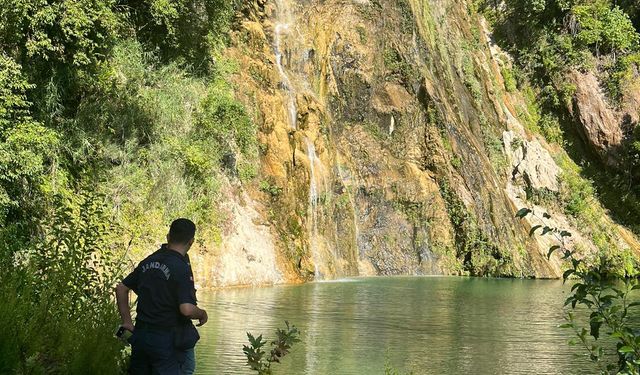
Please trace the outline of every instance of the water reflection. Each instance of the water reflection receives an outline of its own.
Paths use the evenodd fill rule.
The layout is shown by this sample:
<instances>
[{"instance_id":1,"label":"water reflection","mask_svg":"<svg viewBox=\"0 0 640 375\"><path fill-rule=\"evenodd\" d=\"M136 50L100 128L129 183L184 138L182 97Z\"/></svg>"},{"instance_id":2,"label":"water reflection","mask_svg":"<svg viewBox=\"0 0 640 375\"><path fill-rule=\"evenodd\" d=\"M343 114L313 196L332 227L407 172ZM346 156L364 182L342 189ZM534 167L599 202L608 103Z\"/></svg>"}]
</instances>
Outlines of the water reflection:
<instances>
[{"instance_id":1,"label":"water reflection","mask_svg":"<svg viewBox=\"0 0 640 375\"><path fill-rule=\"evenodd\" d=\"M578 348L571 348L566 343L571 334L556 327L563 322L561 307L567 290L559 281L510 280L457 278L417 278L402 277L358 279L350 282L323 282L297 286L280 286L268 288L222 290L200 295L202 303L209 311L210 322L201 329L202 340L197 349L199 374L248 374L241 348L246 341L246 332L263 333L271 339L274 330L288 320L302 329L302 341L277 369L277 374L383 374L386 360L399 370L422 374L581 374L595 373Z\"/></svg>"}]
</instances>

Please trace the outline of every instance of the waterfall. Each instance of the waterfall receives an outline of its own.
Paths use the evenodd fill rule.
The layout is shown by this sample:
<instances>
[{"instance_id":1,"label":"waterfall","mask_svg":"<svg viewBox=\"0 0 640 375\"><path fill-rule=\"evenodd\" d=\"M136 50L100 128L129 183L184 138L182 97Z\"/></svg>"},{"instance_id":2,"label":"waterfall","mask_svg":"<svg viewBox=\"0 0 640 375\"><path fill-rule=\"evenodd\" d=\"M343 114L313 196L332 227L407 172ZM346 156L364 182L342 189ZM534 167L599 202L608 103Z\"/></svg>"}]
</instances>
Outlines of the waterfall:
<instances>
[{"instance_id":1,"label":"waterfall","mask_svg":"<svg viewBox=\"0 0 640 375\"><path fill-rule=\"evenodd\" d=\"M309 138L305 137L305 140L307 148L307 154L309 161L310 172L309 205L311 220L311 227L310 244L314 267L315 278L320 280L321 276L318 265L320 261L320 257L318 249L317 236L317 218L318 189L315 170L315 165L318 160L316 154L315 146Z\"/></svg>"},{"instance_id":2,"label":"waterfall","mask_svg":"<svg viewBox=\"0 0 640 375\"><path fill-rule=\"evenodd\" d=\"M274 35L274 47L275 59L281 82L281 87L286 93L287 102L286 107L290 129L297 130L297 112L296 91L291 78L285 67L284 54L287 53L285 45L283 48L283 39L287 36L291 36L296 31L295 26L295 20L291 11L291 7L288 1L284 0L276 0L276 15ZM309 214L310 219L309 238L315 277L317 279L321 278L319 267L321 260L318 244L318 212L317 208L318 198L318 186L316 172L322 171L322 165L317 157L314 143L306 135L304 138L306 144L310 170L309 195ZM301 38L296 38L296 42L301 42ZM316 171L316 164L320 168ZM291 60L286 62L290 64Z\"/></svg>"},{"instance_id":3,"label":"waterfall","mask_svg":"<svg viewBox=\"0 0 640 375\"><path fill-rule=\"evenodd\" d=\"M352 216L354 232L354 242L356 253L356 259L360 260L359 237L360 233L358 223L358 216L357 207L354 198L351 191L347 191L347 195L349 199L350 204L352 208L353 214ZM342 168L339 162L337 165L337 170L341 181L345 184L346 179ZM348 177L350 181L353 177ZM355 191L353 194L356 194Z\"/></svg>"},{"instance_id":4,"label":"waterfall","mask_svg":"<svg viewBox=\"0 0 640 375\"><path fill-rule=\"evenodd\" d=\"M275 28L275 41L274 50L276 62L282 85L283 90L285 90L287 94L287 105L289 124L292 129L297 129L297 114L296 95L295 90L287 73L284 67L283 60L282 40L283 36L290 33L292 18L288 7L285 6L282 1L277 1L277 20Z\"/></svg>"}]
</instances>

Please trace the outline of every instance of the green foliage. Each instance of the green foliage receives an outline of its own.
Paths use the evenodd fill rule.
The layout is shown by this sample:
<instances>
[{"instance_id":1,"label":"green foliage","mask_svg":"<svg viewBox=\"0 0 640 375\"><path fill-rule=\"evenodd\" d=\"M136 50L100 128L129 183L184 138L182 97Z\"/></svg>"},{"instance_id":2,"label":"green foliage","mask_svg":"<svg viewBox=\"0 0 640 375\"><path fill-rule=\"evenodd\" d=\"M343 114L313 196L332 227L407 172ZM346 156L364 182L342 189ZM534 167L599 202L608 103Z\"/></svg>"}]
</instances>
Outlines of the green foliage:
<instances>
[{"instance_id":1,"label":"green foliage","mask_svg":"<svg viewBox=\"0 0 640 375\"><path fill-rule=\"evenodd\" d=\"M119 374L124 363L123 345L113 338L113 330L118 320L116 311L111 299L112 286L119 273L118 260L121 253L114 248L113 234L116 228L110 225L105 213L106 207L103 198L81 192L73 198L57 198L58 209L48 221L45 232L27 249L23 247L3 256L3 272L0 276L0 312L3 317L0 323L0 373ZM13 262L6 262L7 256L12 258ZM100 349L95 351L87 351L92 347ZM15 238L3 238L4 242Z\"/></svg>"},{"instance_id":2,"label":"green foliage","mask_svg":"<svg viewBox=\"0 0 640 375\"><path fill-rule=\"evenodd\" d=\"M38 207L43 205L47 182L50 181L46 168L54 156L59 140L58 133L29 118L29 103L26 96L27 90L31 88L22 74L20 66L11 59L0 55L0 114L0 226L10 221L29 220L29 216L37 214Z\"/></svg>"},{"instance_id":3,"label":"green foliage","mask_svg":"<svg viewBox=\"0 0 640 375\"><path fill-rule=\"evenodd\" d=\"M517 89L517 81L514 76L513 71L513 70L505 67L501 69L501 74L504 80L505 89L509 92L515 92Z\"/></svg>"},{"instance_id":4,"label":"green foliage","mask_svg":"<svg viewBox=\"0 0 640 375\"><path fill-rule=\"evenodd\" d=\"M470 214L461 200L451 188L446 180L440 183L440 191L446 205L448 215L454 230L457 248L456 257L462 265L463 270L474 276L509 275L511 272L509 268L512 261L509 254L504 253L489 239L478 225L475 217Z\"/></svg>"},{"instance_id":5,"label":"green foliage","mask_svg":"<svg viewBox=\"0 0 640 375\"><path fill-rule=\"evenodd\" d=\"M582 173L595 181L598 199L604 203L616 220L638 233L640 218L640 190L636 188L640 169L638 154L634 149L635 135L630 131L618 152L623 158L616 169L604 168L593 156L573 128L572 108L576 86L568 81L566 75L569 70L591 71L597 74L613 105L620 105L624 97L637 82L640 63L637 31L640 24L637 2L596 0L546 0L535 3L523 0L507 0L503 9L496 6L496 2L484 1L485 11L492 14L497 42L513 54L518 68L531 84L532 89L521 83L527 104L524 108L516 106L517 114L530 131L544 135L547 140L565 146L573 159L586 167ZM581 203L584 199L575 196L567 198L570 215L577 215L583 209L587 209L578 216L585 216L595 223L600 214Z\"/></svg>"},{"instance_id":6,"label":"green foliage","mask_svg":"<svg viewBox=\"0 0 640 375\"><path fill-rule=\"evenodd\" d=\"M600 46L611 52L625 52L637 46L639 36L627 14L622 11L618 6L611 8L609 1L596 1L589 4L577 5L572 8L572 12L575 16L578 23L579 30L576 37L579 42L595 49L597 54L600 50Z\"/></svg>"},{"instance_id":7,"label":"green foliage","mask_svg":"<svg viewBox=\"0 0 640 375\"><path fill-rule=\"evenodd\" d=\"M542 86L550 84L555 85L558 91L562 91L563 75L569 68L593 69L598 66L608 75L612 76L607 85L615 98L623 82L615 78L616 64L611 65L606 61L622 58L637 51L640 37L629 16L622 7L607 0L542 0L533 2L526 0L510 0L505 2L505 11L500 11L489 1L484 2L487 10L494 13L496 33L500 42L514 53L520 66L534 81Z\"/></svg>"},{"instance_id":8,"label":"green foliage","mask_svg":"<svg viewBox=\"0 0 640 375\"><path fill-rule=\"evenodd\" d=\"M482 88L480 83L476 75L474 63L470 51L466 51L463 57L462 62L462 66L463 80L465 85L469 90L474 100L478 101L482 99Z\"/></svg>"},{"instance_id":9,"label":"green foliage","mask_svg":"<svg viewBox=\"0 0 640 375\"><path fill-rule=\"evenodd\" d=\"M54 156L55 149L59 142L59 138L55 132L37 123L22 123L4 132L0 145L0 223L10 220L22 219L22 213L36 213L38 205L44 204L47 177L48 172L46 168L47 164Z\"/></svg>"},{"instance_id":10,"label":"green foliage","mask_svg":"<svg viewBox=\"0 0 640 375\"><path fill-rule=\"evenodd\" d=\"M532 215L544 224L533 226L530 235L552 236L557 244L549 248L548 255L549 259L556 251L560 253L568 266L562 277L565 282L570 278L576 279L571 288L571 293L565 302L567 322L559 327L574 330L580 344L588 351L589 357L598 367L602 374L640 374L640 337L631 317L633 312L640 303L633 300L638 298L633 291L640 288L638 281L638 265L631 251L614 253L601 251L595 259L590 259L579 253L576 248L570 249L566 240L572 235L568 231L544 225L546 220L551 218L546 212L542 218L533 213L531 209L523 208L515 215L521 218ZM611 338L608 342L601 339L603 331ZM618 357L616 362L610 361L613 356ZM589 314L587 319L583 309ZM575 345L576 341L569 342Z\"/></svg>"},{"instance_id":11,"label":"green foliage","mask_svg":"<svg viewBox=\"0 0 640 375\"><path fill-rule=\"evenodd\" d=\"M260 182L260 190L268 194L273 198L275 198L279 197L282 193L283 189L272 182L267 180L264 180Z\"/></svg>"},{"instance_id":12,"label":"green foliage","mask_svg":"<svg viewBox=\"0 0 640 375\"><path fill-rule=\"evenodd\" d=\"M462 159L458 156L453 156L451 159L451 165L457 170L459 170L461 168L462 164Z\"/></svg>"},{"instance_id":13,"label":"green foliage","mask_svg":"<svg viewBox=\"0 0 640 375\"><path fill-rule=\"evenodd\" d=\"M501 137L493 132L491 128L486 123L482 128L483 141L487 155L495 171L499 173L503 173L507 171L508 167L508 161L504 149L504 145Z\"/></svg>"},{"instance_id":14,"label":"green foliage","mask_svg":"<svg viewBox=\"0 0 640 375\"><path fill-rule=\"evenodd\" d=\"M359 25L357 26L356 27L356 32L358 33L361 43L366 44L368 40L366 29L363 26Z\"/></svg>"},{"instance_id":15,"label":"green foliage","mask_svg":"<svg viewBox=\"0 0 640 375\"><path fill-rule=\"evenodd\" d=\"M578 217L589 209L594 199L594 190L592 184L575 173L565 171L560 177L560 180L563 188L562 191L562 199L565 203L565 213L574 217Z\"/></svg>"},{"instance_id":16,"label":"green foliage","mask_svg":"<svg viewBox=\"0 0 640 375\"><path fill-rule=\"evenodd\" d=\"M561 145L564 143L564 133L560 125L558 117L550 113L545 113L540 119L538 124L542 135L544 136L547 141L551 143L555 143Z\"/></svg>"},{"instance_id":17,"label":"green foliage","mask_svg":"<svg viewBox=\"0 0 640 375\"><path fill-rule=\"evenodd\" d=\"M117 12L117 4L115 0L78 1L58 0L43 2L32 0L0 0L0 42L1 54L11 57L21 66L27 80L32 85L29 101L35 104L32 112L37 120L50 124L52 117L67 113L72 113L83 91L90 86L100 65L106 60L122 26L123 16Z\"/></svg>"},{"instance_id":18,"label":"green foliage","mask_svg":"<svg viewBox=\"0 0 640 375\"><path fill-rule=\"evenodd\" d=\"M537 101L536 95L533 89L529 86L525 86L522 90L525 99L526 107L522 107L517 109L517 114L519 118L523 121L527 129L535 133L540 133L539 124L538 126L541 116L541 111Z\"/></svg>"},{"instance_id":19,"label":"green foliage","mask_svg":"<svg viewBox=\"0 0 640 375\"><path fill-rule=\"evenodd\" d=\"M68 69L93 67L105 58L115 39L117 30L120 26L119 17L115 11L117 3L113 0L79 1L64 1L58 0L47 2L31 0L1 0L0 5L0 45L5 51L11 53L21 64L28 62L33 74L42 74L43 78L54 69L64 67Z\"/></svg>"},{"instance_id":20,"label":"green foliage","mask_svg":"<svg viewBox=\"0 0 640 375\"><path fill-rule=\"evenodd\" d=\"M233 97L229 88L224 86L213 85L201 105L201 109L197 115L196 128L196 134L201 138L208 139L221 146L222 153L231 153L238 152L244 155L254 155L257 151L257 147L256 128L247 113L243 105Z\"/></svg>"},{"instance_id":21,"label":"green foliage","mask_svg":"<svg viewBox=\"0 0 640 375\"><path fill-rule=\"evenodd\" d=\"M179 0L175 1L159 0L145 0L141 1L124 1L123 3L128 9L132 23L139 38L149 50L158 49L163 61L173 61L189 65L198 71L206 72L215 67L215 51L220 49L224 42L230 29L235 10L242 2L235 0Z\"/></svg>"},{"instance_id":22,"label":"green foliage","mask_svg":"<svg viewBox=\"0 0 640 375\"><path fill-rule=\"evenodd\" d=\"M258 169L256 165L252 163L247 162L241 164L238 169L238 176L240 180L244 183L250 182L252 180L258 175Z\"/></svg>"},{"instance_id":23,"label":"green foliage","mask_svg":"<svg viewBox=\"0 0 640 375\"><path fill-rule=\"evenodd\" d=\"M269 375L273 373L271 366L275 363L280 363L283 357L289 353L294 344L300 342L300 331L294 326L290 326L289 322L285 322L287 329L276 329L276 339L270 342L271 349L268 354L263 349L268 342L262 339L262 335L256 337L247 331L247 335L250 345L243 345L243 352L247 358L247 366L260 375Z\"/></svg>"},{"instance_id":24,"label":"green foliage","mask_svg":"<svg viewBox=\"0 0 640 375\"><path fill-rule=\"evenodd\" d=\"M640 71L640 52L636 52L617 59L605 82L607 91L610 97L615 103L619 103L622 99L628 84L634 82L634 79L636 72Z\"/></svg>"},{"instance_id":25,"label":"green foliage","mask_svg":"<svg viewBox=\"0 0 640 375\"><path fill-rule=\"evenodd\" d=\"M33 87L24 77L21 66L11 58L4 55L0 55L0 132L4 131L14 123L20 121L24 121L28 114L29 103L26 97L26 91Z\"/></svg>"},{"instance_id":26,"label":"green foliage","mask_svg":"<svg viewBox=\"0 0 640 375\"><path fill-rule=\"evenodd\" d=\"M391 76L406 83L414 82L417 78L418 74L412 64L404 59L402 55L397 49L388 47L383 51L383 60L386 68Z\"/></svg>"},{"instance_id":27,"label":"green foliage","mask_svg":"<svg viewBox=\"0 0 640 375\"><path fill-rule=\"evenodd\" d=\"M523 87L522 91L524 95L526 106L518 109L518 116L524 123L528 130L535 133L543 135L548 142L562 145L564 142L564 133L560 125L560 120L554 112L542 110L541 103L550 106L560 106L560 100L554 88L547 85L538 95L532 86L527 85Z\"/></svg>"},{"instance_id":28,"label":"green foliage","mask_svg":"<svg viewBox=\"0 0 640 375\"><path fill-rule=\"evenodd\" d=\"M99 374L120 373L126 361L121 345L111 337L117 318L110 291L121 266L115 260L123 254L119 246L125 237L132 240L132 250L145 250L165 234L161 228L178 215L194 218L203 238L218 240L221 217L215 205L222 175L247 181L256 176L257 139L251 116L234 96L225 80L237 69L232 61L220 57L220 49L232 23L235 1L166 1L118 2L109 0L36 2L31 0L0 0L0 267L0 313L5 317L0 324L0 373L30 373ZM206 79L193 73L207 72ZM93 346L101 350L86 351Z\"/></svg>"}]
</instances>

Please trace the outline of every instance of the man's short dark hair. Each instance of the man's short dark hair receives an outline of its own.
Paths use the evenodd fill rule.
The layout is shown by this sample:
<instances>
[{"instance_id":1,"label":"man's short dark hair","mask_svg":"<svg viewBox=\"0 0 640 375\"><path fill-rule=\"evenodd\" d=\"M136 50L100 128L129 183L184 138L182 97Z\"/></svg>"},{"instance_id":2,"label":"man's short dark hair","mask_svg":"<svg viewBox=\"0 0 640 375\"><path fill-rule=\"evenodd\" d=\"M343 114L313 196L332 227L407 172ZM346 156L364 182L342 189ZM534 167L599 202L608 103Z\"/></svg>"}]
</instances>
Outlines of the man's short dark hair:
<instances>
[{"instance_id":1,"label":"man's short dark hair","mask_svg":"<svg viewBox=\"0 0 640 375\"><path fill-rule=\"evenodd\" d=\"M191 220L184 218L180 218L173 221L170 227L169 234L169 241L173 243L180 244L187 244L194 238L196 230L196 226Z\"/></svg>"}]
</instances>

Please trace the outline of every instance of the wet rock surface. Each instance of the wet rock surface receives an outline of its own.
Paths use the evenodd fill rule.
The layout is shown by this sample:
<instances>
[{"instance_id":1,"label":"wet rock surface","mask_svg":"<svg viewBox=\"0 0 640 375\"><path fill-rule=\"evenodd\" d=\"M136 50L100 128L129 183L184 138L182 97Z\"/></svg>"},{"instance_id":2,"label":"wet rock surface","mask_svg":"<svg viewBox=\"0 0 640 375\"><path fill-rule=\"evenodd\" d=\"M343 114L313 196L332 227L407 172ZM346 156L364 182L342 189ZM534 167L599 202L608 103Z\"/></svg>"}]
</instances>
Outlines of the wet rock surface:
<instances>
[{"instance_id":1,"label":"wet rock surface","mask_svg":"<svg viewBox=\"0 0 640 375\"><path fill-rule=\"evenodd\" d=\"M515 218L515 211L531 204L526 191L560 192L559 177L563 174L547 144L528 134L516 115L523 102L522 94L506 92L501 71L507 56L492 42L485 23L469 13L464 3L429 0L391 1L281 1L256 1L247 10L228 55L241 63L235 82L242 99L255 109L261 147L260 182L248 188L247 203L236 207L237 217L251 217L267 225L256 226L245 221L231 222L232 228L243 224L246 229L229 231L224 250L202 259L216 259L208 265L221 268L220 276L211 275L214 285L307 280L357 275L460 274L529 277L560 277L560 260L545 258L549 243L527 235L534 222ZM586 139L604 159L613 162L623 134L616 117L601 98L592 96L593 82L576 74L579 83L573 107ZM557 225L573 226L564 216L554 213ZM291 108L296 109L292 127ZM540 213L548 207L535 206Z\"/></svg>"}]
</instances>

